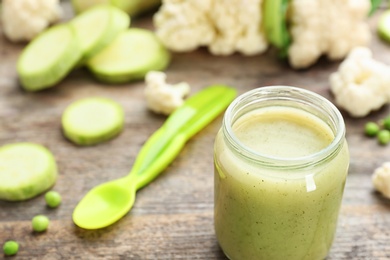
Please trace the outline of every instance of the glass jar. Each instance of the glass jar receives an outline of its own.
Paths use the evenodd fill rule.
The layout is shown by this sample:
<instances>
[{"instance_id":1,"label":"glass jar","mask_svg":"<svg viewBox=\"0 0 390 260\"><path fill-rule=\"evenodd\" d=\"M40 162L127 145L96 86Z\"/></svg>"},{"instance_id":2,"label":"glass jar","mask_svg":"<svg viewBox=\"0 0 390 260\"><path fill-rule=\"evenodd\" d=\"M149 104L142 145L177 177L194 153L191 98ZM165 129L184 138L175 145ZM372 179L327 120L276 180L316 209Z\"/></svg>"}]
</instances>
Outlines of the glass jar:
<instances>
[{"instance_id":1,"label":"glass jar","mask_svg":"<svg viewBox=\"0 0 390 260\"><path fill-rule=\"evenodd\" d=\"M259 87L242 95L232 102L225 113L222 126L216 137L214 149L215 177L215 193L214 222L217 239L226 256L233 260L274 259L305 259L312 260L325 258L331 246L334 236L349 164L349 154L345 136L345 126L341 114L333 104L323 97L308 90L286 86Z\"/></svg>"}]
</instances>

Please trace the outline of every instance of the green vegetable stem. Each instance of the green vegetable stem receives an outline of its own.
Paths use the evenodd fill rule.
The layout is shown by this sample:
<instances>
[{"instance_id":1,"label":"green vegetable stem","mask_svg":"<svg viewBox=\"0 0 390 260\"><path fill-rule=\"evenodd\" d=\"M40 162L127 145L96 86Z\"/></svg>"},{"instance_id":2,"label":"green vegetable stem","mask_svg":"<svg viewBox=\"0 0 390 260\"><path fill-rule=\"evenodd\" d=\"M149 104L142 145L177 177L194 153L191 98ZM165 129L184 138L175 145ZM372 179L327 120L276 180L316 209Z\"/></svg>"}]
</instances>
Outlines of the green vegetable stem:
<instances>
[{"instance_id":1,"label":"green vegetable stem","mask_svg":"<svg viewBox=\"0 0 390 260\"><path fill-rule=\"evenodd\" d=\"M382 1L383 0L371 0L371 8L369 14L370 17L379 7Z\"/></svg>"},{"instance_id":2,"label":"green vegetable stem","mask_svg":"<svg viewBox=\"0 0 390 260\"><path fill-rule=\"evenodd\" d=\"M288 31L287 24L287 12L289 0L265 0L263 10L263 20L266 36L269 42L280 50L280 55L282 58L287 57L288 49L290 45L291 41L291 37Z\"/></svg>"}]
</instances>

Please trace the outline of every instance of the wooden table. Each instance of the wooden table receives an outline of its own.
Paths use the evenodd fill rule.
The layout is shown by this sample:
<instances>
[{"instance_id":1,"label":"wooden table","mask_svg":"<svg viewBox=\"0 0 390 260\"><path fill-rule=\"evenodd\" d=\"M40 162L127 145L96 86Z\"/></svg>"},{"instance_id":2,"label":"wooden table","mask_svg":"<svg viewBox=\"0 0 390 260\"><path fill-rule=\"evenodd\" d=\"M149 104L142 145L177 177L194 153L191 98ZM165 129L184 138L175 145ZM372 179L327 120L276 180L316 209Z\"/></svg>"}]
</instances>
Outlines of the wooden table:
<instances>
[{"instance_id":1,"label":"wooden table","mask_svg":"<svg viewBox=\"0 0 390 260\"><path fill-rule=\"evenodd\" d=\"M24 202L0 202L0 244L9 239L17 240L20 244L20 251L15 259L225 259L217 243L213 229L213 140L221 124L221 116L190 140L178 157L153 183L138 192L136 202L130 213L117 223L105 229L93 231L82 230L73 224L71 217L74 207L87 191L100 183L120 177L128 173L140 148L147 138L164 122L165 117L156 115L147 110L143 96L144 81L118 85L108 85L97 82L86 70L80 69L73 72L55 87L36 93L27 93L19 87L15 64L24 45L11 43L1 36L0 41L0 144L25 141L39 143L49 148L56 157L59 168L59 179L53 189L63 194L63 202L58 209L46 209L43 195ZM373 190L371 175L374 169L390 158L390 146L381 146L363 135L363 125L370 120L377 120L388 115L389 110L387 106L363 119L353 119L344 113L347 127L347 137L351 154L351 164L340 215L337 235L328 259L390 259L390 200L385 199ZM337 70L339 63L322 60L308 70L296 71L277 59L274 50L255 57L236 55L228 57L213 57L204 48L190 53L173 55L172 62L167 72L169 82L187 81L192 87L192 93L214 83L223 83L236 87L240 94L257 87L268 85L294 85L314 91L333 101L328 80L330 73ZM91 96L103 96L111 98L123 105L126 115L126 124L123 133L114 140L91 147L77 147L65 139L61 133L60 118L65 107L75 100ZM377 59L390 64L390 46L380 41L373 31L372 49ZM51 220L49 230L42 234L31 233L31 218L38 214L46 214ZM152 28L151 16L132 21L132 27ZM67 20L73 15L68 4L64 4ZM374 29L378 14L369 19Z\"/></svg>"}]
</instances>

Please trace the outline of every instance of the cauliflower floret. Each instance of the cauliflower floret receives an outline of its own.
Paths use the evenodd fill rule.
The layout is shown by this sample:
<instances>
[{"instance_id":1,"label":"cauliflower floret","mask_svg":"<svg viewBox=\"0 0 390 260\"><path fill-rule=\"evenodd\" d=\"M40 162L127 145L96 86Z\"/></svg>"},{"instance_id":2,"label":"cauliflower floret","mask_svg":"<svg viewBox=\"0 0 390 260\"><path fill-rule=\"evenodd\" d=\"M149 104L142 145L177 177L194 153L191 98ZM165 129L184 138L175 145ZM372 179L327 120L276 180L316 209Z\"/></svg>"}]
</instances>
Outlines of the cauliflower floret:
<instances>
[{"instance_id":1,"label":"cauliflower floret","mask_svg":"<svg viewBox=\"0 0 390 260\"><path fill-rule=\"evenodd\" d=\"M59 20L61 16L61 11L59 3L59 0L3 0L2 8L1 9L2 13L1 15L4 33L6 37L15 42L20 41L28 41L32 39L51 24Z\"/></svg>"},{"instance_id":2,"label":"cauliflower floret","mask_svg":"<svg viewBox=\"0 0 390 260\"><path fill-rule=\"evenodd\" d=\"M208 46L211 53L218 55L228 55L237 51L247 55L253 55L265 51L268 45L263 31L261 27L261 5L263 0L220 0L216 1L208 0L163 0L163 5L154 17L154 23L156 27L156 33L163 43L170 49L176 51L189 51L197 48L201 46Z\"/></svg>"},{"instance_id":3,"label":"cauliflower floret","mask_svg":"<svg viewBox=\"0 0 390 260\"><path fill-rule=\"evenodd\" d=\"M349 112L351 116L358 117L366 116L370 111L378 109L388 102L389 98L390 74L390 68L386 65L373 59L372 57L372 53L367 47L356 47L341 64L338 71L334 73L330 76L330 86L335 98L336 104Z\"/></svg>"},{"instance_id":4,"label":"cauliflower floret","mask_svg":"<svg viewBox=\"0 0 390 260\"><path fill-rule=\"evenodd\" d=\"M201 46L205 46L211 43L215 36L215 31L213 28L208 16L205 15L211 7L211 0L205 0L201 1L195 0L165 0L159 11L154 16L154 23L157 28L156 34L161 40L163 44L173 51L191 51Z\"/></svg>"},{"instance_id":5,"label":"cauliflower floret","mask_svg":"<svg viewBox=\"0 0 390 260\"><path fill-rule=\"evenodd\" d=\"M215 30L217 31L215 39L211 43L209 47L211 53L218 55L229 55L237 51L238 51L246 55L253 55L265 51L268 45L263 31L260 26L262 17L261 10L262 0L219 0L213 2L213 7L209 11L208 16L212 18Z\"/></svg>"},{"instance_id":6,"label":"cauliflower floret","mask_svg":"<svg viewBox=\"0 0 390 260\"><path fill-rule=\"evenodd\" d=\"M148 108L157 113L162 114L168 115L172 113L175 109L182 105L184 101L184 97L188 95L190 91L190 86L186 82L182 82L175 85L171 85L166 83L166 74L162 72L152 71L148 72L145 78L146 83L145 94L146 99Z\"/></svg>"},{"instance_id":7,"label":"cauliflower floret","mask_svg":"<svg viewBox=\"0 0 390 260\"><path fill-rule=\"evenodd\" d=\"M371 7L370 0L292 0L290 6L289 13L290 31L293 41L289 49L288 55L291 66L295 68L305 68L315 63L320 56L325 54L329 59L334 60L344 58L354 47L361 46L366 46L370 40L370 30L368 25L365 21Z\"/></svg>"},{"instance_id":8,"label":"cauliflower floret","mask_svg":"<svg viewBox=\"0 0 390 260\"><path fill-rule=\"evenodd\" d=\"M372 176L372 181L374 186L376 190L383 194L385 197L390 199L390 162L385 162L382 166L378 167L374 172Z\"/></svg>"}]
</instances>

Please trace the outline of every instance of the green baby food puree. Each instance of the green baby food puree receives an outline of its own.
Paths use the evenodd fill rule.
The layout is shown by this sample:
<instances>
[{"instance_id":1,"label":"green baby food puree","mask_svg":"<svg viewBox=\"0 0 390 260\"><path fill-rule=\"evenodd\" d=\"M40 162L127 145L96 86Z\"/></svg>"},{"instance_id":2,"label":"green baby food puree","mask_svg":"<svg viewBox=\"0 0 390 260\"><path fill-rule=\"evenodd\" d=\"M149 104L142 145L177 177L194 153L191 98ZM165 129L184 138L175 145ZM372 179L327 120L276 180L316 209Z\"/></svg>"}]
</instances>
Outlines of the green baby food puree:
<instances>
[{"instance_id":1,"label":"green baby food puree","mask_svg":"<svg viewBox=\"0 0 390 260\"><path fill-rule=\"evenodd\" d=\"M336 228L338 215L349 163L349 157L347 145L344 139L333 152L321 158L319 154L325 152L335 138L335 134L329 125L316 116L304 110L286 106L274 106L255 109L241 116L232 123L233 138L240 147L233 147L228 141L223 130L219 131L215 141L215 232L220 245L224 252L230 259L239 260L264 259L268 260L281 259L285 260L302 259L312 260L325 258L331 246ZM241 147L253 154L259 155L258 160L246 156ZM292 166L291 162L300 159L305 163ZM266 162L261 160L268 156Z\"/></svg>"}]
</instances>

